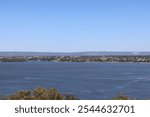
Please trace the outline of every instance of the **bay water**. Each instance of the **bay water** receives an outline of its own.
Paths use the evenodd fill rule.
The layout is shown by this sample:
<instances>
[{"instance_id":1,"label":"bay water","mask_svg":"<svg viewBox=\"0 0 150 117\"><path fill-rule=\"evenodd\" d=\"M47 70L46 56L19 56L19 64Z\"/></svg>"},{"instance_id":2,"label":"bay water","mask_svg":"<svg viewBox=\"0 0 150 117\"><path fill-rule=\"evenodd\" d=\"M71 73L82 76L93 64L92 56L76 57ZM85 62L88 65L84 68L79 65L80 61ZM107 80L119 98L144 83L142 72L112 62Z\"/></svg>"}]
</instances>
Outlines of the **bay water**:
<instances>
[{"instance_id":1,"label":"bay water","mask_svg":"<svg viewBox=\"0 0 150 117\"><path fill-rule=\"evenodd\" d=\"M123 94L136 99L150 99L150 63L109 63L87 62L31 62L5 62L0 64L0 94L12 94L17 91L24 90L31 90L37 87L51 88L55 88L63 94L72 94L77 96L81 99L111 99L115 96L119 94Z\"/></svg>"}]
</instances>

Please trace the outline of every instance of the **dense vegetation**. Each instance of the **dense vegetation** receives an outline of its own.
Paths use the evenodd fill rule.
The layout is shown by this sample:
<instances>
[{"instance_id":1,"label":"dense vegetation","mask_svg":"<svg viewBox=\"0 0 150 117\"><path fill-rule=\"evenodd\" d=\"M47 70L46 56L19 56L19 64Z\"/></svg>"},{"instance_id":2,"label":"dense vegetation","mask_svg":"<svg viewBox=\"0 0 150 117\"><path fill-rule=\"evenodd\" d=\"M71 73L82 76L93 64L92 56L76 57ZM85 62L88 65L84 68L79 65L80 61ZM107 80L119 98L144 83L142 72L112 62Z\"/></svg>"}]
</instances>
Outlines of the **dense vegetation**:
<instances>
[{"instance_id":1,"label":"dense vegetation","mask_svg":"<svg viewBox=\"0 0 150 117\"><path fill-rule=\"evenodd\" d=\"M6 96L0 95L0 99L3 100L78 100L80 99L76 96L72 95L64 95L60 93L55 89L53 88L49 89L41 88L43 87L39 87L35 89L31 91L32 90L28 90L20 91L16 92L16 93L9 96ZM134 99L127 96L120 94L117 96L112 98L112 100L131 100Z\"/></svg>"},{"instance_id":2,"label":"dense vegetation","mask_svg":"<svg viewBox=\"0 0 150 117\"><path fill-rule=\"evenodd\" d=\"M0 57L0 62L19 62L34 61L53 61L68 62L150 62L150 56L19 56L3 57L4 56Z\"/></svg>"},{"instance_id":3,"label":"dense vegetation","mask_svg":"<svg viewBox=\"0 0 150 117\"><path fill-rule=\"evenodd\" d=\"M71 95L63 95L60 93L55 89L54 88L48 89L43 88L39 87L40 88L37 88L32 91L26 90L28 91L22 91L16 92L16 93L12 95L7 97L7 99L12 100L78 100L79 98L75 96Z\"/></svg>"}]
</instances>

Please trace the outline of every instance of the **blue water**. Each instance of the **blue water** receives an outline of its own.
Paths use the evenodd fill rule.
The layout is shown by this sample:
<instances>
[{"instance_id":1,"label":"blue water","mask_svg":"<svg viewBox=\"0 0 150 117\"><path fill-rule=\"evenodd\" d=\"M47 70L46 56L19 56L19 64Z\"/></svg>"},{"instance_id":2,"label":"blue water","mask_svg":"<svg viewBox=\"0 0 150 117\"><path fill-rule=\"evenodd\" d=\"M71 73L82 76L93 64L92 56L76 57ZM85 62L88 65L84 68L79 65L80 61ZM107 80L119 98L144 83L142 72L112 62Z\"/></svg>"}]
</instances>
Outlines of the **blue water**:
<instances>
[{"instance_id":1,"label":"blue water","mask_svg":"<svg viewBox=\"0 0 150 117\"><path fill-rule=\"evenodd\" d=\"M52 88L53 87L58 89L61 93L66 94L73 94L78 96L82 99L110 99L120 93L133 97L137 99L150 99L150 64L142 63L89 63L79 63L63 62L65 63L59 62L23 62L19 63L0 63L0 94L8 94L13 93L19 90L32 89L36 87L40 86L48 88Z\"/></svg>"}]
</instances>

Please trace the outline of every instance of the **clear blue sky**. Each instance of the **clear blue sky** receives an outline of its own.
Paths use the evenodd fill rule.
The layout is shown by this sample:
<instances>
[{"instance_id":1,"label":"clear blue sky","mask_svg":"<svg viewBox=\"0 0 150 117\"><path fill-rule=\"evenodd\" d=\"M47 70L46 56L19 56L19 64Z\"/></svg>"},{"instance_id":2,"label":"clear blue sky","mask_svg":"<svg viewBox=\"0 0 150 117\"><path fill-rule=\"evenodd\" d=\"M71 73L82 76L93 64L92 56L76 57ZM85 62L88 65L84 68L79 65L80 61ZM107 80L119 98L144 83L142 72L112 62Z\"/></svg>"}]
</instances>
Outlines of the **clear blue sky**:
<instances>
[{"instance_id":1,"label":"clear blue sky","mask_svg":"<svg viewBox=\"0 0 150 117\"><path fill-rule=\"evenodd\" d=\"M57 52L91 51L150 51L150 0L0 0L0 51L24 51Z\"/></svg>"}]
</instances>

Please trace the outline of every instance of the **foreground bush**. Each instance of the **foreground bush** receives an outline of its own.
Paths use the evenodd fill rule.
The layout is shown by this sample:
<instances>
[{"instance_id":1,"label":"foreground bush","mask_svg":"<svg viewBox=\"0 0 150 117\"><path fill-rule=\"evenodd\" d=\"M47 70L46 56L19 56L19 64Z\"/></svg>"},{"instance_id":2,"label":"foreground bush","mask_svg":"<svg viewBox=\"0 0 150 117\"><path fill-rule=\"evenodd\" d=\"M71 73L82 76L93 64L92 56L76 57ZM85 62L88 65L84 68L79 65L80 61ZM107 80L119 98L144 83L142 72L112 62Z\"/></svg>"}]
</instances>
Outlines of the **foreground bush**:
<instances>
[{"instance_id":1,"label":"foreground bush","mask_svg":"<svg viewBox=\"0 0 150 117\"><path fill-rule=\"evenodd\" d=\"M35 89L32 91L20 91L13 95L9 96L8 97L9 100L78 100L79 98L72 95L63 95L60 93L55 89L54 88L48 89L42 88L40 87Z\"/></svg>"},{"instance_id":2,"label":"foreground bush","mask_svg":"<svg viewBox=\"0 0 150 117\"><path fill-rule=\"evenodd\" d=\"M127 96L123 95L118 95L118 96L111 98L114 100L130 100L132 99Z\"/></svg>"},{"instance_id":3,"label":"foreground bush","mask_svg":"<svg viewBox=\"0 0 150 117\"><path fill-rule=\"evenodd\" d=\"M55 88L47 89L39 87L35 89L31 91L32 90L19 91L14 94L9 96L10 95L5 96L7 95L0 95L0 100L7 100L5 99L12 100L79 100L79 98L73 95L63 95L56 90ZM125 95L119 94L118 95L112 98L112 100L133 100L136 98L132 98Z\"/></svg>"}]
</instances>

